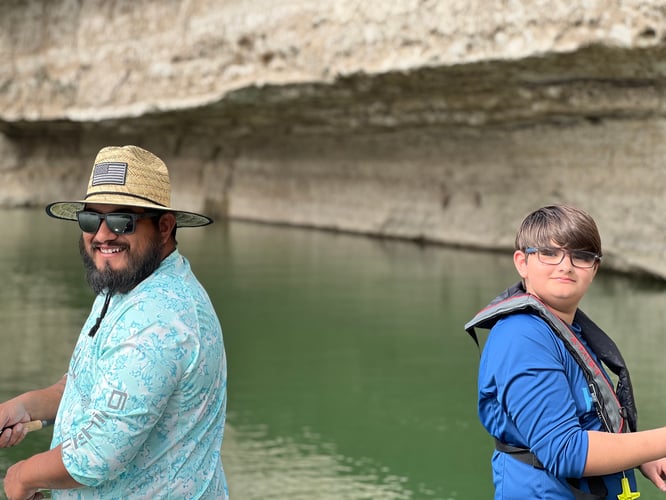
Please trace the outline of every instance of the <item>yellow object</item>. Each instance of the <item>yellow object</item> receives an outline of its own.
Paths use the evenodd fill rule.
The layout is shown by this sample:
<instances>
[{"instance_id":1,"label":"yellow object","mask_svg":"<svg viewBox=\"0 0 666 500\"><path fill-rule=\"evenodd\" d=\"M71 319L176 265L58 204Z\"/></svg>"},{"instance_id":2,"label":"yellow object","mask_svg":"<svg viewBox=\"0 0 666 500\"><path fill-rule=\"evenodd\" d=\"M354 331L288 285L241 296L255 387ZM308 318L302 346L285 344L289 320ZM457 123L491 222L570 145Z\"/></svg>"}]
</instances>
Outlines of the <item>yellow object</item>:
<instances>
[{"instance_id":1,"label":"yellow object","mask_svg":"<svg viewBox=\"0 0 666 500\"><path fill-rule=\"evenodd\" d=\"M640 497L640 492L632 492L627 478L623 477L621 481L622 487L622 493L617 496L618 500L632 500L636 499Z\"/></svg>"}]
</instances>

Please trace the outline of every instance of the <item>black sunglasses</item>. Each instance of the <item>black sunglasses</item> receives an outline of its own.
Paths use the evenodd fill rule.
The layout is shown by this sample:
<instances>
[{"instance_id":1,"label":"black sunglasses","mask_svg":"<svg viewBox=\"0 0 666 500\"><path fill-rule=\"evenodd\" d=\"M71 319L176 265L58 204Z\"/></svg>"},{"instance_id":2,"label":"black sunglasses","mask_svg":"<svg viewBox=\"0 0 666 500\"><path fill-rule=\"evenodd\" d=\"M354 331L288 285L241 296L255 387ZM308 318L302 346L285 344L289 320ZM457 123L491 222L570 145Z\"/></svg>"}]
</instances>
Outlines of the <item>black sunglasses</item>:
<instances>
[{"instance_id":1,"label":"black sunglasses","mask_svg":"<svg viewBox=\"0 0 666 500\"><path fill-rule=\"evenodd\" d=\"M76 214L79 226L82 231L88 233L97 233L103 219L111 231L116 234L131 234L135 232L138 219L159 217L163 214L159 212L133 213L129 212L99 213L90 211L78 211Z\"/></svg>"}]
</instances>

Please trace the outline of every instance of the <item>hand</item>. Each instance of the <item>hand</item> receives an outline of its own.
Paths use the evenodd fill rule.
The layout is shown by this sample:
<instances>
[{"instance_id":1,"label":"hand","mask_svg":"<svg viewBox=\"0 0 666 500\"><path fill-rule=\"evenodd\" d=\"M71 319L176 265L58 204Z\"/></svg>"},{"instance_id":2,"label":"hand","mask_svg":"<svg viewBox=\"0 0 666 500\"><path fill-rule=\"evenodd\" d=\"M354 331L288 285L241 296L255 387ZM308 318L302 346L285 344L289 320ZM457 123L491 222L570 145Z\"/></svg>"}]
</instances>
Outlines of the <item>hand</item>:
<instances>
[{"instance_id":1,"label":"hand","mask_svg":"<svg viewBox=\"0 0 666 500\"><path fill-rule=\"evenodd\" d=\"M640 466L640 470L644 476L652 481L659 490L666 493L666 457L655 461L645 463Z\"/></svg>"},{"instance_id":2,"label":"hand","mask_svg":"<svg viewBox=\"0 0 666 500\"><path fill-rule=\"evenodd\" d=\"M15 400L10 400L0 405L0 429L3 429L0 435L0 448L4 448L16 445L23 440L26 434L22 424L30 421L30 416L25 409L22 403Z\"/></svg>"},{"instance_id":3,"label":"hand","mask_svg":"<svg viewBox=\"0 0 666 500\"><path fill-rule=\"evenodd\" d=\"M9 500L39 500L44 498L42 493L34 489L26 489L21 480L21 472L25 461L21 461L10 467L7 471L4 481L4 488L6 496Z\"/></svg>"}]
</instances>

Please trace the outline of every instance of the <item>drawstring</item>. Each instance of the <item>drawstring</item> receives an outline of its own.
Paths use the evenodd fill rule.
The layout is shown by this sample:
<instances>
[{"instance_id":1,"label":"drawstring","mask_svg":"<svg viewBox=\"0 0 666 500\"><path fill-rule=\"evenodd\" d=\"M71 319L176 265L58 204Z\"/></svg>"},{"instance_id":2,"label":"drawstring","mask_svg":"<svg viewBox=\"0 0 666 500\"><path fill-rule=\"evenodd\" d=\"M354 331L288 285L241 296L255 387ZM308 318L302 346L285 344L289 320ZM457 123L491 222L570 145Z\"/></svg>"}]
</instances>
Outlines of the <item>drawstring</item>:
<instances>
[{"instance_id":1,"label":"drawstring","mask_svg":"<svg viewBox=\"0 0 666 500\"><path fill-rule=\"evenodd\" d=\"M88 337L94 337L98 330L100 326L102 320L106 314L110 301L112 293L108 292L105 299L102 309L95 323L92 327L88 333Z\"/></svg>"}]
</instances>

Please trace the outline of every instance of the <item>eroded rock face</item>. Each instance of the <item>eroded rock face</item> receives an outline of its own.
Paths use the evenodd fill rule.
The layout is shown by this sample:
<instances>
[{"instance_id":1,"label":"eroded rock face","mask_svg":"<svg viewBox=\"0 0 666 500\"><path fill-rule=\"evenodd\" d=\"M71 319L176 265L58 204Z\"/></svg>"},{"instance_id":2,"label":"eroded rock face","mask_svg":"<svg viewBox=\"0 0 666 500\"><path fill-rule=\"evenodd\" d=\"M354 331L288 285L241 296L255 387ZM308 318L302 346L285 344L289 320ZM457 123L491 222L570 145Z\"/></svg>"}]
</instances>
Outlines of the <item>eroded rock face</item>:
<instances>
[{"instance_id":1,"label":"eroded rock face","mask_svg":"<svg viewBox=\"0 0 666 500\"><path fill-rule=\"evenodd\" d=\"M526 213L549 202L570 202L590 211L600 226L609 266L666 277L666 256L664 140L665 4L655 1L589 1L579 7L568 1L487 2L483 0L364 2L351 1L229 2L85 1L0 2L0 205L33 205L82 195L97 149L110 144L139 144L165 159L172 175L174 206L235 218L301 225L486 248L511 248L516 227Z\"/></svg>"}]
</instances>

